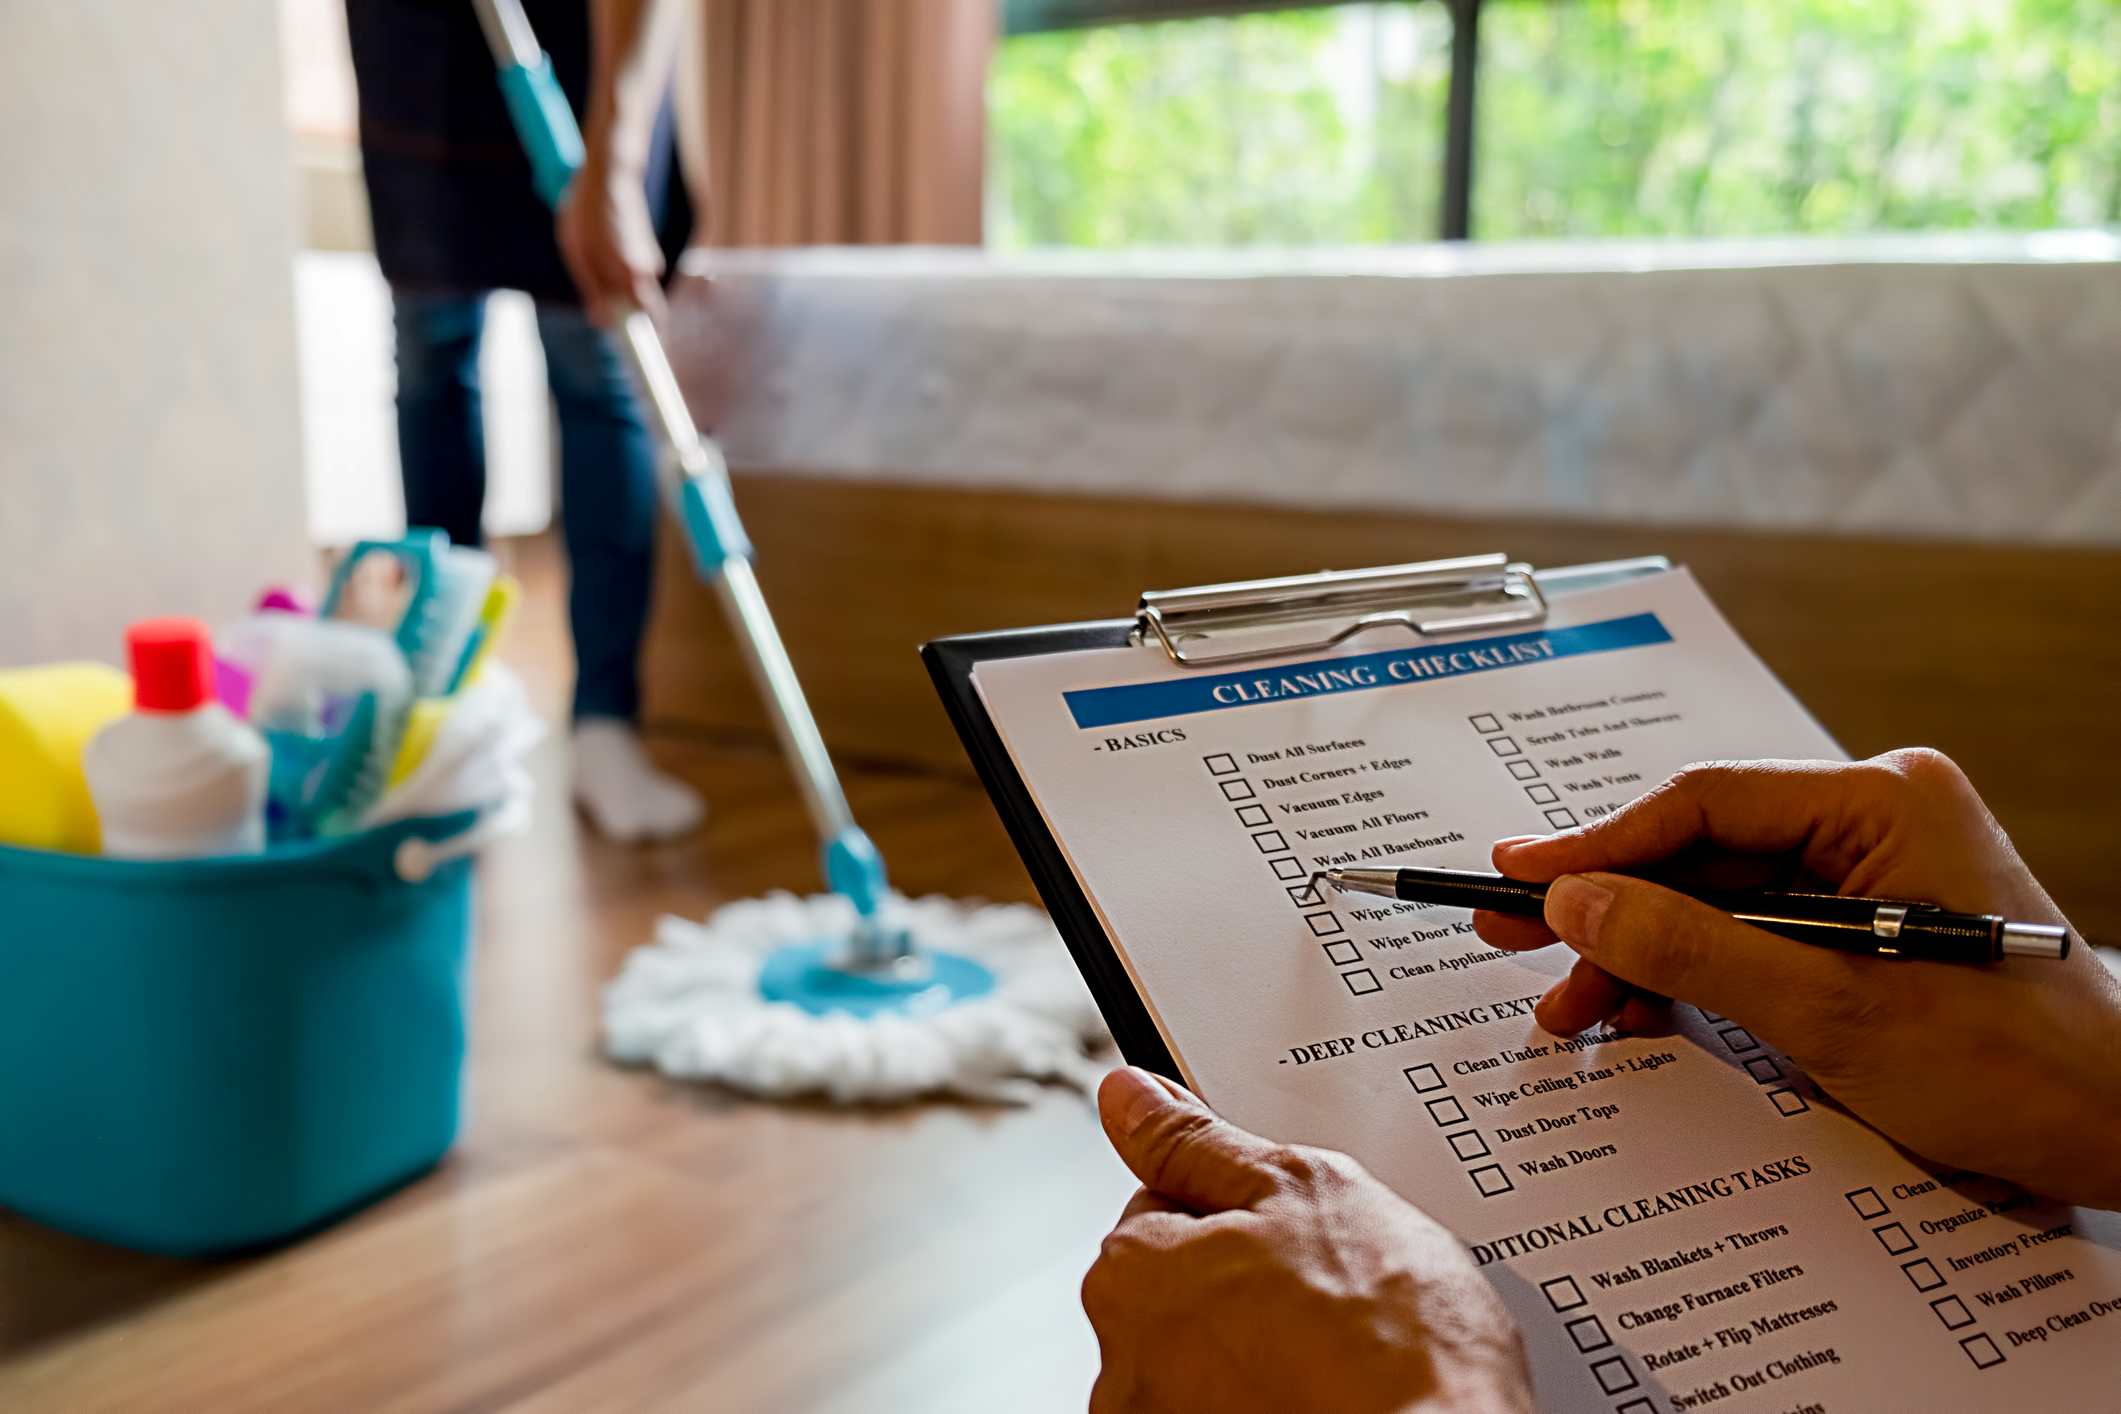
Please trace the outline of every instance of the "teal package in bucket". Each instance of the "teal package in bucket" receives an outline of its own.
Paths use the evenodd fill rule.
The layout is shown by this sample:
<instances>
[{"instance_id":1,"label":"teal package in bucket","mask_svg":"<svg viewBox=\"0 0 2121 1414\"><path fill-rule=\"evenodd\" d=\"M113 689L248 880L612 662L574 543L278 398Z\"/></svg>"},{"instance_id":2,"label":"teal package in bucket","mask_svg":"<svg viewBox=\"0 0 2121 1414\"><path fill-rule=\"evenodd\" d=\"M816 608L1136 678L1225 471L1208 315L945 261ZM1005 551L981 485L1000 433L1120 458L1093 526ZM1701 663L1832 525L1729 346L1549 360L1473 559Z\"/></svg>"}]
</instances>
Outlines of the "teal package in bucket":
<instances>
[{"instance_id":1,"label":"teal package in bucket","mask_svg":"<svg viewBox=\"0 0 2121 1414\"><path fill-rule=\"evenodd\" d=\"M466 833L475 815L409 821L249 857L175 861L108 860L0 847L0 1206L61 1230L164 1254L202 1255L267 1244L297 1235L378 1196L436 1164L457 1133L466 1032L472 860L405 867L406 859Z\"/></svg>"}]
</instances>

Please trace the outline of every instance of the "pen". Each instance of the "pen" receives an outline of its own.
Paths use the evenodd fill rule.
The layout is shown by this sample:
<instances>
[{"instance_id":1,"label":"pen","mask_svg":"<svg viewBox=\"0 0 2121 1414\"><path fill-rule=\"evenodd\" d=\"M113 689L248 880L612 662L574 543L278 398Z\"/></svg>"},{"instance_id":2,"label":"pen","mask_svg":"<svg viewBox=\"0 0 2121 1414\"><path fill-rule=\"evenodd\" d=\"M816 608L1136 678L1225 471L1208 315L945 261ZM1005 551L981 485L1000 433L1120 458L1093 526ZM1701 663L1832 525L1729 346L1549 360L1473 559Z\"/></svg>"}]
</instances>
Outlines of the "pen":
<instances>
[{"instance_id":1,"label":"pen","mask_svg":"<svg viewBox=\"0 0 2121 1414\"><path fill-rule=\"evenodd\" d=\"M1807 944L1883 958L1963 963L1990 963L2008 955L2059 960L2068 954L2071 933L2062 926L2008 920L1999 915L1959 913L1923 902L1789 892L1749 891L1694 894L1697 899L1763 930ZM1361 869L1331 867L1312 876L1338 889L1413 902L1482 910L1522 917L1542 917L1548 886L1487 872L1434 868Z\"/></svg>"}]
</instances>

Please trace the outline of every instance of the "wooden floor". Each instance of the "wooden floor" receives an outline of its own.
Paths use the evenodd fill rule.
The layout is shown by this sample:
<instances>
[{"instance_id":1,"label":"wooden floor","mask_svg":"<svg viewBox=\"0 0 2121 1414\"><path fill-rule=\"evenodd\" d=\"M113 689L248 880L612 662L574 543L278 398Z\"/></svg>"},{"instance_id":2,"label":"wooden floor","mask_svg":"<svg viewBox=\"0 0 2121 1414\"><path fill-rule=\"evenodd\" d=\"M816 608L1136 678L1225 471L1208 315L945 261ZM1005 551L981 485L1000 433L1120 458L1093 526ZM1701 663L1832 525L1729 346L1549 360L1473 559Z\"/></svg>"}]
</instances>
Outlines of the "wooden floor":
<instances>
[{"instance_id":1,"label":"wooden floor","mask_svg":"<svg viewBox=\"0 0 2121 1414\"><path fill-rule=\"evenodd\" d=\"M611 1068L595 1055L597 989L664 911L699 916L725 899L812 882L809 833L779 761L756 739L661 736L657 754L708 791L716 813L701 838L664 848L622 851L587 838L565 804L558 742L538 754L541 813L532 834L496 847L482 865L468 1122L458 1149L436 1173L290 1250L221 1264L156 1260L75 1240L0 1213L0 1410L899 1410L1081 1409L1095 1368L1094 1342L1076 1304L1076 1282L1132 1185L1102 1144L1084 1101L1057 1091L1024 1111L935 1103L877 1114L755 1104ZM1029 885L981 793L962 776L850 771L851 800L907 890L1029 899ZM566 659L548 547L528 546L533 608L509 651L552 720L559 720Z\"/></svg>"}]
</instances>

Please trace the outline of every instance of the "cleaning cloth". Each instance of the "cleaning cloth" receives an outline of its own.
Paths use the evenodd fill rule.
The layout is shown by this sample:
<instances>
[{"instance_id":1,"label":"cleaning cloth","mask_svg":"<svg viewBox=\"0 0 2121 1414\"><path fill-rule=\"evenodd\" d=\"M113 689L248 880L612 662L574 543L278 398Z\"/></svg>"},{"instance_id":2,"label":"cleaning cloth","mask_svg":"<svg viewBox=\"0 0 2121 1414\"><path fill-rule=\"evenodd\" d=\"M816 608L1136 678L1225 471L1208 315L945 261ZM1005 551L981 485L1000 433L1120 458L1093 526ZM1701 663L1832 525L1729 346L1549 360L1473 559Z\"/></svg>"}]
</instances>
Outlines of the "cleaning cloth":
<instances>
[{"instance_id":1,"label":"cleaning cloth","mask_svg":"<svg viewBox=\"0 0 2121 1414\"><path fill-rule=\"evenodd\" d=\"M1087 1051L1109 1039L1095 1007L1046 915L1030 906L968 903L940 897L887 900L886 925L908 928L921 947L957 953L990 967L998 979L995 992L924 1015L886 1014L864 1019L843 1013L816 1014L760 996L757 984L763 962L778 947L849 935L856 919L851 903L838 896L797 897L783 893L727 905L701 924L666 916L651 944L635 950L604 994L604 1039L608 1056L625 1065L651 1065L672 1078L709 1081L775 1099L818 1093L839 1103L896 1102L936 1093L1020 1104L1036 1093L1035 1081L1058 1081L1091 1092L1108 1066L1090 1061Z\"/></svg>"}]
</instances>

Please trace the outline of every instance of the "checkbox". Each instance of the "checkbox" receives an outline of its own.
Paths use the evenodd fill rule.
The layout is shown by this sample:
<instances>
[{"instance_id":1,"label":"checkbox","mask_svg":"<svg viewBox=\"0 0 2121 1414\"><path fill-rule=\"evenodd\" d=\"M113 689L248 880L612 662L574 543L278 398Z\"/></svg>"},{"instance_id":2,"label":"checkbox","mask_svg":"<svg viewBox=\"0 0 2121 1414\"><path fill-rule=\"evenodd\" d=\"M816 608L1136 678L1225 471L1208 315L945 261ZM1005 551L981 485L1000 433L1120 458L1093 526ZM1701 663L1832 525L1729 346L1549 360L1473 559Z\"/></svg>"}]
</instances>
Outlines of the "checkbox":
<instances>
[{"instance_id":1,"label":"checkbox","mask_svg":"<svg viewBox=\"0 0 2121 1414\"><path fill-rule=\"evenodd\" d=\"M1235 813L1240 823L1248 827L1262 827L1270 824L1271 817L1264 806L1255 804L1241 807Z\"/></svg>"},{"instance_id":2,"label":"checkbox","mask_svg":"<svg viewBox=\"0 0 2121 1414\"><path fill-rule=\"evenodd\" d=\"M1962 1339L1959 1343L1977 1369L1987 1369L2003 1363L2006 1357L1989 1336L1984 1333Z\"/></svg>"},{"instance_id":3,"label":"checkbox","mask_svg":"<svg viewBox=\"0 0 2121 1414\"><path fill-rule=\"evenodd\" d=\"M1433 1063L1424 1063L1404 1069L1403 1074L1416 1093L1431 1093L1445 1088L1447 1082L1443 1078L1437 1065Z\"/></svg>"},{"instance_id":4,"label":"checkbox","mask_svg":"<svg viewBox=\"0 0 2121 1414\"><path fill-rule=\"evenodd\" d=\"M1315 936L1329 936L1343 932L1344 927L1336 914L1329 911L1305 915L1305 920Z\"/></svg>"},{"instance_id":5,"label":"checkbox","mask_svg":"<svg viewBox=\"0 0 2121 1414\"><path fill-rule=\"evenodd\" d=\"M1578 819L1572 810L1562 807L1547 810L1543 812L1546 822L1555 829L1574 828L1578 823Z\"/></svg>"},{"instance_id":6,"label":"checkbox","mask_svg":"<svg viewBox=\"0 0 2121 1414\"><path fill-rule=\"evenodd\" d=\"M1744 1028L1735 1026L1717 1032L1730 1052L1737 1053L1757 1049L1760 1043Z\"/></svg>"},{"instance_id":7,"label":"checkbox","mask_svg":"<svg viewBox=\"0 0 2121 1414\"><path fill-rule=\"evenodd\" d=\"M1305 879L1305 872L1300 861L1293 856L1268 860L1269 864L1276 877L1284 880Z\"/></svg>"},{"instance_id":8,"label":"checkbox","mask_svg":"<svg viewBox=\"0 0 2121 1414\"><path fill-rule=\"evenodd\" d=\"M1249 780L1241 778L1222 782L1220 786L1221 791L1226 800L1233 802L1255 799L1256 792Z\"/></svg>"},{"instance_id":9,"label":"checkbox","mask_svg":"<svg viewBox=\"0 0 2121 1414\"><path fill-rule=\"evenodd\" d=\"M1540 1289L1555 1312L1565 1312L1586 1305L1586 1300L1573 1277L1562 1276L1540 1283Z\"/></svg>"},{"instance_id":10,"label":"checkbox","mask_svg":"<svg viewBox=\"0 0 2121 1414\"><path fill-rule=\"evenodd\" d=\"M1615 1414L1656 1414L1655 1407L1648 1397L1639 1397L1615 1407Z\"/></svg>"},{"instance_id":11,"label":"checkbox","mask_svg":"<svg viewBox=\"0 0 2121 1414\"><path fill-rule=\"evenodd\" d=\"M1899 1255L1915 1249L1918 1245L1901 1222L1894 1222L1871 1229L1889 1255Z\"/></svg>"},{"instance_id":12,"label":"checkbox","mask_svg":"<svg viewBox=\"0 0 2121 1414\"><path fill-rule=\"evenodd\" d=\"M1234 775L1239 769L1232 754L1225 753L1206 755L1203 760L1209 772L1215 776Z\"/></svg>"},{"instance_id":13,"label":"checkbox","mask_svg":"<svg viewBox=\"0 0 2121 1414\"><path fill-rule=\"evenodd\" d=\"M1947 1330L1961 1329L1974 1323L1975 1317L1959 1296L1953 1295L1933 1300L1929 1304Z\"/></svg>"},{"instance_id":14,"label":"checkbox","mask_svg":"<svg viewBox=\"0 0 2121 1414\"><path fill-rule=\"evenodd\" d=\"M1867 1221L1884 1215L1890 1207L1874 1187L1865 1187L1845 1193L1845 1198L1859 1217Z\"/></svg>"},{"instance_id":15,"label":"checkbox","mask_svg":"<svg viewBox=\"0 0 2121 1414\"><path fill-rule=\"evenodd\" d=\"M1616 1355L1592 1364L1590 1368L1601 1389L1608 1395L1615 1394L1637 1387L1639 1381L1624 1356Z\"/></svg>"},{"instance_id":16,"label":"checkbox","mask_svg":"<svg viewBox=\"0 0 2121 1414\"><path fill-rule=\"evenodd\" d=\"M1744 1067L1757 1084L1766 1085L1783 1078L1783 1074L1777 1062L1770 1056L1762 1055L1750 1058L1744 1062Z\"/></svg>"},{"instance_id":17,"label":"checkbox","mask_svg":"<svg viewBox=\"0 0 2121 1414\"><path fill-rule=\"evenodd\" d=\"M1513 737L1505 736L1489 737L1487 744L1496 757L1511 757L1520 755L1523 751L1520 745Z\"/></svg>"},{"instance_id":18,"label":"checkbox","mask_svg":"<svg viewBox=\"0 0 2121 1414\"><path fill-rule=\"evenodd\" d=\"M1254 833L1251 837L1262 854L1271 854L1289 847L1285 838L1280 831L1270 830Z\"/></svg>"},{"instance_id":19,"label":"checkbox","mask_svg":"<svg viewBox=\"0 0 2121 1414\"><path fill-rule=\"evenodd\" d=\"M1286 890L1291 902L1301 908L1317 907L1324 902L1312 884L1306 884L1290 886Z\"/></svg>"},{"instance_id":20,"label":"checkbox","mask_svg":"<svg viewBox=\"0 0 2121 1414\"><path fill-rule=\"evenodd\" d=\"M1352 995L1359 996L1368 995L1382 990L1382 985L1372 969L1365 968L1340 974Z\"/></svg>"},{"instance_id":21,"label":"checkbox","mask_svg":"<svg viewBox=\"0 0 2121 1414\"><path fill-rule=\"evenodd\" d=\"M1704 1020L1714 1024L1721 1024L1726 1018L1718 1014L1703 1009L1697 1008Z\"/></svg>"},{"instance_id":22,"label":"checkbox","mask_svg":"<svg viewBox=\"0 0 2121 1414\"><path fill-rule=\"evenodd\" d=\"M1537 779L1540 774L1537 764L1529 759L1521 758L1507 762L1507 769L1512 777L1521 781Z\"/></svg>"},{"instance_id":23,"label":"checkbox","mask_svg":"<svg viewBox=\"0 0 2121 1414\"><path fill-rule=\"evenodd\" d=\"M1323 950L1327 958L1336 966L1348 966L1361 962L1359 946L1351 939L1345 939L1324 945Z\"/></svg>"},{"instance_id":24,"label":"checkbox","mask_svg":"<svg viewBox=\"0 0 2121 1414\"><path fill-rule=\"evenodd\" d=\"M1611 1345L1612 1341L1599 1318L1593 1315L1577 1318L1564 1324L1579 1353L1590 1353Z\"/></svg>"},{"instance_id":25,"label":"checkbox","mask_svg":"<svg viewBox=\"0 0 2121 1414\"><path fill-rule=\"evenodd\" d=\"M1494 734L1504 730L1497 715L1484 713L1471 716L1468 720L1477 733L1484 735Z\"/></svg>"},{"instance_id":26,"label":"checkbox","mask_svg":"<svg viewBox=\"0 0 2121 1414\"><path fill-rule=\"evenodd\" d=\"M1810 1106L1802 1094L1791 1088L1783 1087L1767 1091L1770 1100L1779 1113L1785 1117L1792 1117L1807 1112Z\"/></svg>"},{"instance_id":27,"label":"checkbox","mask_svg":"<svg viewBox=\"0 0 2121 1414\"><path fill-rule=\"evenodd\" d=\"M1945 1279L1938 1271L1930 1259L1922 1258L1901 1264L1901 1268L1917 1291L1925 1292L1945 1286Z\"/></svg>"},{"instance_id":28,"label":"checkbox","mask_svg":"<svg viewBox=\"0 0 2121 1414\"><path fill-rule=\"evenodd\" d=\"M1548 805L1557 803L1559 799L1558 793L1553 786L1544 782L1539 782L1523 787L1528 798L1533 804Z\"/></svg>"},{"instance_id":29,"label":"checkbox","mask_svg":"<svg viewBox=\"0 0 2121 1414\"><path fill-rule=\"evenodd\" d=\"M1461 1104L1455 1097L1446 1096L1437 1099L1426 1101L1425 1105L1433 1120L1439 1127L1446 1127L1465 1122L1468 1117Z\"/></svg>"},{"instance_id":30,"label":"checkbox","mask_svg":"<svg viewBox=\"0 0 2121 1414\"><path fill-rule=\"evenodd\" d=\"M1469 1171L1469 1175L1482 1197L1494 1197L1513 1191L1514 1184L1500 1164L1489 1164Z\"/></svg>"},{"instance_id":31,"label":"checkbox","mask_svg":"<svg viewBox=\"0 0 2121 1414\"><path fill-rule=\"evenodd\" d=\"M1463 1162L1489 1156L1492 1152L1478 1130L1464 1130L1449 1136L1449 1143L1455 1155Z\"/></svg>"}]
</instances>

